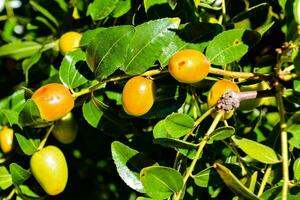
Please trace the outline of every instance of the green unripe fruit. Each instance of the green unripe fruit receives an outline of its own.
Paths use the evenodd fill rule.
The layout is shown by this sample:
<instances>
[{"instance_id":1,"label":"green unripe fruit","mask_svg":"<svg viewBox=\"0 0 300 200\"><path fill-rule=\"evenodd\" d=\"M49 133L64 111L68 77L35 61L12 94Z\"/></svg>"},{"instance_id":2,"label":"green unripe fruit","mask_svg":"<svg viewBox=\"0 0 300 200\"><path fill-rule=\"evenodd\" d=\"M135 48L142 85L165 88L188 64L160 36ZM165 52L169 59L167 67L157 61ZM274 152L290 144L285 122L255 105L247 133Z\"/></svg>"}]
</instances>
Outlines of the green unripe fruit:
<instances>
[{"instance_id":1,"label":"green unripe fruit","mask_svg":"<svg viewBox=\"0 0 300 200\"><path fill-rule=\"evenodd\" d=\"M68 172L67 163L64 155L60 149L54 146L48 146L33 154L30 161L30 165L31 171L33 175L37 181L45 191L48 195L56 195L60 193L64 190L67 183L68 177Z\"/></svg>"},{"instance_id":2,"label":"green unripe fruit","mask_svg":"<svg viewBox=\"0 0 300 200\"><path fill-rule=\"evenodd\" d=\"M73 142L76 138L78 130L78 127L75 119L72 113L71 112L57 121L56 122L54 127L52 131L53 136L60 142L64 144L68 144Z\"/></svg>"}]
</instances>

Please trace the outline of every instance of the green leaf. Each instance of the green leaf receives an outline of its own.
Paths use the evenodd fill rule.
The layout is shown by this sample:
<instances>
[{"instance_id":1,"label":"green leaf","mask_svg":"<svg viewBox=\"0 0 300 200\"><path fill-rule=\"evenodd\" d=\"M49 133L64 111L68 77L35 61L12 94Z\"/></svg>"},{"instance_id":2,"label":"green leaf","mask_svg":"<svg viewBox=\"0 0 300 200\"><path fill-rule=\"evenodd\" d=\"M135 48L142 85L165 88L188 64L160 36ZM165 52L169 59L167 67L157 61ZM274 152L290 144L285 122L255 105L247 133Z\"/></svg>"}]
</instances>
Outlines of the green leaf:
<instances>
[{"instance_id":1,"label":"green leaf","mask_svg":"<svg viewBox=\"0 0 300 200\"><path fill-rule=\"evenodd\" d=\"M34 192L31 188L26 185L20 185L19 187L20 191L19 195L24 199L26 199L26 196L28 199L28 197L32 199L40 197L39 195Z\"/></svg>"},{"instance_id":2,"label":"green leaf","mask_svg":"<svg viewBox=\"0 0 300 200\"><path fill-rule=\"evenodd\" d=\"M28 99L25 104L19 115L19 120L20 124L24 127L25 126L44 127L49 125L53 122L44 121L46 120L41 119L39 110L37 106L32 99Z\"/></svg>"},{"instance_id":3,"label":"green leaf","mask_svg":"<svg viewBox=\"0 0 300 200\"><path fill-rule=\"evenodd\" d=\"M166 117L172 113L177 112L184 102L185 101L187 92L186 91L182 86L178 85L178 82L174 79L166 79L167 83L162 81L155 81L156 87L156 92L154 105L152 107L149 112L142 116L142 118L149 119L165 118Z\"/></svg>"},{"instance_id":4,"label":"green leaf","mask_svg":"<svg viewBox=\"0 0 300 200\"><path fill-rule=\"evenodd\" d=\"M11 163L9 166L10 171L12 179L13 184L17 186L21 185L22 183L28 179L31 175L31 173L27 170L23 169L22 167L15 163Z\"/></svg>"},{"instance_id":5,"label":"green leaf","mask_svg":"<svg viewBox=\"0 0 300 200\"><path fill-rule=\"evenodd\" d=\"M293 83L293 87L295 91L300 92L300 80L294 80Z\"/></svg>"},{"instance_id":6,"label":"green leaf","mask_svg":"<svg viewBox=\"0 0 300 200\"><path fill-rule=\"evenodd\" d=\"M281 200L282 198L282 186L275 186L270 189L269 189L263 193L260 197L261 200ZM287 196L287 199L290 200L298 200L300 197L300 190L299 186L294 186L296 187L289 188L289 192Z\"/></svg>"},{"instance_id":7,"label":"green leaf","mask_svg":"<svg viewBox=\"0 0 300 200\"><path fill-rule=\"evenodd\" d=\"M139 159L139 152L117 141L116 141L111 144L112 157L117 168L117 170L120 176L125 183L130 187L135 190L139 192L144 193L144 188L141 181L140 180L137 173L141 170L141 165L144 161L141 160L143 159Z\"/></svg>"},{"instance_id":8,"label":"green leaf","mask_svg":"<svg viewBox=\"0 0 300 200\"><path fill-rule=\"evenodd\" d=\"M139 74L145 71L152 66L155 62L161 56L163 47L167 46L171 41L175 34L175 31L178 27L180 22L180 18L165 18L147 22L136 27L136 32L129 46L129 50L127 53L126 60L122 69L125 73L132 75Z\"/></svg>"},{"instance_id":9,"label":"green leaf","mask_svg":"<svg viewBox=\"0 0 300 200\"><path fill-rule=\"evenodd\" d=\"M154 138L171 138L171 137L168 133L166 129L165 123L165 119L164 119L162 120L161 120L154 126L153 133Z\"/></svg>"},{"instance_id":10,"label":"green leaf","mask_svg":"<svg viewBox=\"0 0 300 200\"><path fill-rule=\"evenodd\" d=\"M216 163L215 162L214 167L222 179L229 189L233 191L237 196L247 199L254 200L259 200L259 198L246 187L242 184L239 180L229 169L222 165L218 163Z\"/></svg>"},{"instance_id":11,"label":"green leaf","mask_svg":"<svg viewBox=\"0 0 300 200\"><path fill-rule=\"evenodd\" d=\"M209 183L213 181L215 182L213 183L212 184L216 183L215 184L219 182L220 179L217 172L211 167L210 167L201 171L195 175L193 175L193 178L196 185L200 187L204 187L207 188L212 183ZM218 181L214 181L215 180L216 180Z\"/></svg>"},{"instance_id":12,"label":"green leaf","mask_svg":"<svg viewBox=\"0 0 300 200\"><path fill-rule=\"evenodd\" d=\"M66 55L65 55L63 60L59 69L59 74L61 82L68 86L70 88L76 88L82 85L88 81L79 71L80 67L80 65L78 69L76 67L76 63L78 63L80 61L85 61L85 54L81 49L77 49L77 50L70 52Z\"/></svg>"},{"instance_id":13,"label":"green leaf","mask_svg":"<svg viewBox=\"0 0 300 200\"><path fill-rule=\"evenodd\" d=\"M59 24L55 17L51 14L48 10L41 6L37 3L36 2L31 0L30 2L29 0L30 5L35 9L42 14L52 22L54 23L56 27L59 27Z\"/></svg>"},{"instance_id":14,"label":"green leaf","mask_svg":"<svg viewBox=\"0 0 300 200\"><path fill-rule=\"evenodd\" d=\"M191 131L192 131L194 124L194 120L188 115L179 113L175 113L170 115L165 119L165 128L168 133L171 137L178 138L183 136L187 134Z\"/></svg>"},{"instance_id":15,"label":"green leaf","mask_svg":"<svg viewBox=\"0 0 300 200\"><path fill-rule=\"evenodd\" d=\"M102 79L106 78L110 75L116 70L123 66L126 58L128 47L134 35L135 30L133 26L118 26L114 27L108 28L96 35L93 41L88 45L87 52L87 62L90 68L95 74L97 79Z\"/></svg>"},{"instance_id":16,"label":"green leaf","mask_svg":"<svg viewBox=\"0 0 300 200\"><path fill-rule=\"evenodd\" d=\"M182 25L176 32L176 34L174 38L170 43L168 46L163 47L163 52L160 57L159 60L161 66L166 66L168 63L171 56L178 51L184 49L194 49L203 52L209 43L210 39L211 40L217 35L222 32L222 26L218 24L215 24L199 22L197 23L190 23Z\"/></svg>"},{"instance_id":17,"label":"green leaf","mask_svg":"<svg viewBox=\"0 0 300 200\"><path fill-rule=\"evenodd\" d=\"M178 192L182 189L183 185L183 179L180 173L176 170L172 168L160 166L152 166L143 169L140 174L140 179L142 182L144 186L146 193L152 198L158 200L166 199L166 198L170 197L173 193Z\"/></svg>"},{"instance_id":18,"label":"green leaf","mask_svg":"<svg viewBox=\"0 0 300 200\"><path fill-rule=\"evenodd\" d=\"M272 164L279 163L280 161L277 156L276 152L271 148L267 146L251 140L234 136L233 135L232 139L236 145L248 155L256 160L260 161L260 162L268 164Z\"/></svg>"},{"instance_id":19,"label":"green leaf","mask_svg":"<svg viewBox=\"0 0 300 200\"><path fill-rule=\"evenodd\" d=\"M115 8L111 14L112 17L116 18L120 17L128 12L131 8L131 0L119 0L118 3L117 3Z\"/></svg>"},{"instance_id":20,"label":"green leaf","mask_svg":"<svg viewBox=\"0 0 300 200\"><path fill-rule=\"evenodd\" d=\"M109 16L114 9L115 9L117 4L119 0L94 0L93 3L90 3L87 10L87 16L91 16L91 18L95 21L103 19Z\"/></svg>"},{"instance_id":21,"label":"green leaf","mask_svg":"<svg viewBox=\"0 0 300 200\"><path fill-rule=\"evenodd\" d=\"M0 187L2 190L6 190L8 188L13 184L12 182L12 178L5 166L0 166Z\"/></svg>"},{"instance_id":22,"label":"green leaf","mask_svg":"<svg viewBox=\"0 0 300 200\"><path fill-rule=\"evenodd\" d=\"M288 119L287 124L287 132L291 133L292 137L290 137L288 142L296 148L300 148L300 115L300 111L297 111Z\"/></svg>"},{"instance_id":23,"label":"green leaf","mask_svg":"<svg viewBox=\"0 0 300 200\"><path fill-rule=\"evenodd\" d=\"M4 45L0 47L0 57L3 56L7 56L16 60L19 60L31 56L40 50L42 46L41 44L31 41L16 41Z\"/></svg>"},{"instance_id":24,"label":"green leaf","mask_svg":"<svg viewBox=\"0 0 300 200\"><path fill-rule=\"evenodd\" d=\"M10 126L14 125L14 124L19 126L20 128L21 126L21 124L19 122L19 113L17 111L6 109L0 109L0 115L3 114L8 121L10 125Z\"/></svg>"},{"instance_id":25,"label":"green leaf","mask_svg":"<svg viewBox=\"0 0 300 200\"><path fill-rule=\"evenodd\" d=\"M293 8L294 18L297 23L300 24L300 0L295 0L293 6Z\"/></svg>"},{"instance_id":26,"label":"green leaf","mask_svg":"<svg viewBox=\"0 0 300 200\"><path fill-rule=\"evenodd\" d=\"M26 80L27 81L28 81L29 71L33 65L35 65L40 59L42 54L41 51L38 51L35 53L30 57L23 60L22 65L23 73L25 74Z\"/></svg>"},{"instance_id":27,"label":"green leaf","mask_svg":"<svg viewBox=\"0 0 300 200\"><path fill-rule=\"evenodd\" d=\"M104 27L100 27L95 29L85 31L82 36L81 40L80 41L80 45L81 47L86 46L92 41L93 41L94 37L96 37L97 34L106 29Z\"/></svg>"},{"instance_id":28,"label":"green leaf","mask_svg":"<svg viewBox=\"0 0 300 200\"><path fill-rule=\"evenodd\" d=\"M256 5L243 12L240 13L231 19L231 22L234 23L238 22L251 17L256 15L256 14L261 12L268 8L268 4L266 3L262 3L257 5Z\"/></svg>"},{"instance_id":29,"label":"green leaf","mask_svg":"<svg viewBox=\"0 0 300 200\"><path fill-rule=\"evenodd\" d=\"M251 46L255 44L260 38L260 34L254 31L248 31L244 29L235 29L231 30L225 31L215 37L209 44L206 51L206 55L212 64L217 65L225 65L238 60L248 52L249 46Z\"/></svg>"},{"instance_id":30,"label":"green leaf","mask_svg":"<svg viewBox=\"0 0 300 200\"><path fill-rule=\"evenodd\" d=\"M150 7L157 5L166 4L168 4L168 0L144 0L144 5L146 13L148 11Z\"/></svg>"},{"instance_id":31,"label":"green leaf","mask_svg":"<svg viewBox=\"0 0 300 200\"><path fill-rule=\"evenodd\" d=\"M257 30L260 34L260 35L264 35L275 23L274 21L266 25L261 27Z\"/></svg>"},{"instance_id":32,"label":"green leaf","mask_svg":"<svg viewBox=\"0 0 300 200\"><path fill-rule=\"evenodd\" d=\"M214 142L212 141L218 141L223 140L230 137L235 133L235 129L233 127L229 126L227 127L221 127L216 129L211 135L208 142L206 143L211 144Z\"/></svg>"},{"instance_id":33,"label":"green leaf","mask_svg":"<svg viewBox=\"0 0 300 200\"><path fill-rule=\"evenodd\" d=\"M154 143L159 144L166 147L176 148L187 149L195 149L199 146L193 143L187 142L182 140L169 138L156 138L155 140L154 138Z\"/></svg>"},{"instance_id":34,"label":"green leaf","mask_svg":"<svg viewBox=\"0 0 300 200\"><path fill-rule=\"evenodd\" d=\"M28 155L29 156L35 153L37 150L39 144L39 140L38 139L34 139L29 137L25 137L25 136L19 133L15 133L16 138L19 145L24 154Z\"/></svg>"},{"instance_id":35,"label":"green leaf","mask_svg":"<svg viewBox=\"0 0 300 200\"><path fill-rule=\"evenodd\" d=\"M294 163L293 166L294 175L294 179L298 181L300 180L300 158L297 158Z\"/></svg>"},{"instance_id":36,"label":"green leaf","mask_svg":"<svg viewBox=\"0 0 300 200\"><path fill-rule=\"evenodd\" d=\"M155 200L151 198L142 197L139 197L135 200Z\"/></svg>"},{"instance_id":37,"label":"green leaf","mask_svg":"<svg viewBox=\"0 0 300 200\"><path fill-rule=\"evenodd\" d=\"M97 128L99 125L99 123L103 114L104 113L100 110L98 108L95 104L92 99L88 99L90 100L85 101L82 107L83 115L85 119L92 127Z\"/></svg>"}]
</instances>

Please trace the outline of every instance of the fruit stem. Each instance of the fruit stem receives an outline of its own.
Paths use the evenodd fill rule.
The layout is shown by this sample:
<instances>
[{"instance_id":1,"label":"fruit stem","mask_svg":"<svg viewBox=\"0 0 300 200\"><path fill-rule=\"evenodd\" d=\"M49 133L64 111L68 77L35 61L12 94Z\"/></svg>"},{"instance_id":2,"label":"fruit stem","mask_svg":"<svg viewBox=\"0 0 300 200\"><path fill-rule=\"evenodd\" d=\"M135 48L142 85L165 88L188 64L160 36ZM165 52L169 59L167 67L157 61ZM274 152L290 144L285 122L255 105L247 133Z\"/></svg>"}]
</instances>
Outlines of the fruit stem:
<instances>
[{"instance_id":1,"label":"fruit stem","mask_svg":"<svg viewBox=\"0 0 300 200\"><path fill-rule=\"evenodd\" d=\"M42 147L44 147L47 140L55 125L56 124L52 124L49 128L46 134L40 144L37 149L38 151L42 149L44 148Z\"/></svg>"},{"instance_id":2,"label":"fruit stem","mask_svg":"<svg viewBox=\"0 0 300 200\"><path fill-rule=\"evenodd\" d=\"M263 192L268 180L271 173L272 167L272 165L268 165L268 166L264 174L264 176L260 187L257 195L259 198L260 194L261 196Z\"/></svg>"},{"instance_id":3,"label":"fruit stem","mask_svg":"<svg viewBox=\"0 0 300 200\"><path fill-rule=\"evenodd\" d=\"M217 105L216 107L219 109L223 109L226 111L230 111L234 109L239 107L241 101L246 100L252 99L265 97L274 96L274 90L264 90L262 91L249 91L239 92L229 91L222 95L220 99L218 100Z\"/></svg>"},{"instance_id":4,"label":"fruit stem","mask_svg":"<svg viewBox=\"0 0 300 200\"><path fill-rule=\"evenodd\" d=\"M287 200L288 191L289 181L289 167L288 148L288 143L287 130L286 132L287 125L285 119L285 112L282 95L282 86L281 84L277 84L276 87L276 97L278 109L280 117L280 124L281 144L282 163L283 177L282 196L282 200Z\"/></svg>"},{"instance_id":5,"label":"fruit stem","mask_svg":"<svg viewBox=\"0 0 300 200\"><path fill-rule=\"evenodd\" d=\"M175 195L173 199L174 200L180 200L181 196L183 192L183 188L185 188L185 186L189 177L191 176L197 162L201 156L201 154L210 137L210 134L214 131L224 114L224 111L218 111L218 113L208 130L203 138L200 143L197 151L195 156L184 177L183 178L183 186L181 190L177 193Z\"/></svg>"},{"instance_id":6,"label":"fruit stem","mask_svg":"<svg viewBox=\"0 0 300 200\"><path fill-rule=\"evenodd\" d=\"M255 79L270 80L271 77L263 75L259 75L254 73L248 72L241 72L229 71L217 68L211 67L210 66L209 73L211 73L217 75L230 77L234 78L251 79Z\"/></svg>"},{"instance_id":7,"label":"fruit stem","mask_svg":"<svg viewBox=\"0 0 300 200\"><path fill-rule=\"evenodd\" d=\"M112 77L98 81L91 85L90 87L86 88L83 89L78 92L73 93L74 98L76 98L83 95L90 93L101 88L102 88L103 84L110 82L118 81L120 80L129 78L134 76L135 75L130 75L124 74L118 76ZM140 76L144 76L149 77L155 75L165 73L169 71L165 68L166 69L156 69L147 71L139 75Z\"/></svg>"},{"instance_id":8,"label":"fruit stem","mask_svg":"<svg viewBox=\"0 0 300 200\"><path fill-rule=\"evenodd\" d=\"M3 198L3 200L8 200L12 199L15 193L16 193L16 189L14 188L13 188L7 197Z\"/></svg>"},{"instance_id":9,"label":"fruit stem","mask_svg":"<svg viewBox=\"0 0 300 200\"><path fill-rule=\"evenodd\" d=\"M193 127L189 133L185 135L185 138L184 136L183 141L186 141L188 138L194 131L204 119L206 119L215 109L213 108L211 108L208 110L198 118L195 122ZM180 154L181 153L177 152L174 163L173 168L176 168L178 161L179 156Z\"/></svg>"}]
</instances>

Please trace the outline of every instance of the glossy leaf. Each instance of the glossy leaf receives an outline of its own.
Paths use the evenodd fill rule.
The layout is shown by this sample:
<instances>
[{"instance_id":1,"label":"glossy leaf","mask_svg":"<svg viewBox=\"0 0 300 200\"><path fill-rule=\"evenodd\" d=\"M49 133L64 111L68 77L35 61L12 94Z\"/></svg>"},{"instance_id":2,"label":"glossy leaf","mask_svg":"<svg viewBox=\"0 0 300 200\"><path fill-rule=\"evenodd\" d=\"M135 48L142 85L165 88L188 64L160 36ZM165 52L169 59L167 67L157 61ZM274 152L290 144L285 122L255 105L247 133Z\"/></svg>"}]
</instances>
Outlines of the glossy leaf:
<instances>
[{"instance_id":1,"label":"glossy leaf","mask_svg":"<svg viewBox=\"0 0 300 200\"><path fill-rule=\"evenodd\" d=\"M9 43L4 45L0 47L0 57L3 56L7 56L16 60L19 60L24 58L29 57L33 55L41 49L42 45L38 43L31 41L14 41L16 42Z\"/></svg>"},{"instance_id":2,"label":"glossy leaf","mask_svg":"<svg viewBox=\"0 0 300 200\"><path fill-rule=\"evenodd\" d=\"M9 166L10 171L12 179L13 184L17 186L21 185L22 183L28 179L31 175L31 173L27 170L23 169L22 167L15 163L11 163Z\"/></svg>"},{"instance_id":3,"label":"glossy leaf","mask_svg":"<svg viewBox=\"0 0 300 200\"><path fill-rule=\"evenodd\" d=\"M141 165L145 163L145 159L141 158L139 152L135 150L130 148L124 144L120 142L116 141L111 144L112 157L117 168L117 170L120 176L125 183L130 187L135 190L139 192L144 193L144 187L137 174L141 169ZM132 168L129 167L134 167Z\"/></svg>"},{"instance_id":4,"label":"glossy leaf","mask_svg":"<svg viewBox=\"0 0 300 200\"><path fill-rule=\"evenodd\" d=\"M38 139L34 139L29 137L25 137L25 136L19 133L15 133L16 138L19 145L24 154L29 155L29 156L36 152L39 144L39 140Z\"/></svg>"},{"instance_id":5,"label":"glossy leaf","mask_svg":"<svg viewBox=\"0 0 300 200\"><path fill-rule=\"evenodd\" d=\"M33 199L36 198L40 197L39 195L34 192L31 188L26 185L20 185L19 187L20 191L19 195L24 199L28 198L28 197Z\"/></svg>"},{"instance_id":6,"label":"glossy leaf","mask_svg":"<svg viewBox=\"0 0 300 200\"><path fill-rule=\"evenodd\" d=\"M260 34L254 31L248 31L244 29L235 29L231 30L225 31L216 36L209 44L206 51L206 55L212 64L217 65L225 65L238 60L248 52L249 46L251 46L257 42L260 38Z\"/></svg>"},{"instance_id":7,"label":"glossy leaf","mask_svg":"<svg viewBox=\"0 0 300 200\"><path fill-rule=\"evenodd\" d=\"M187 149L196 149L197 147L197 145L192 143L177 139L169 138L156 138L155 140L154 138L154 143L159 144L166 147L176 148Z\"/></svg>"},{"instance_id":8,"label":"glossy leaf","mask_svg":"<svg viewBox=\"0 0 300 200\"><path fill-rule=\"evenodd\" d=\"M237 137L233 136L232 138L235 144L248 155L256 160L257 160L263 163L270 164L274 164L280 162L275 151L271 148L267 146L251 140L244 138Z\"/></svg>"},{"instance_id":9,"label":"glossy leaf","mask_svg":"<svg viewBox=\"0 0 300 200\"><path fill-rule=\"evenodd\" d=\"M35 9L46 17L52 22L53 22L53 25L54 23L57 28L59 26L59 22L56 19L48 10L48 9L45 8L41 6L37 3L35 1L31 0L30 2L29 0L30 5Z\"/></svg>"},{"instance_id":10,"label":"glossy leaf","mask_svg":"<svg viewBox=\"0 0 300 200\"><path fill-rule=\"evenodd\" d=\"M106 29L103 27L98 27L100 28L91 29L84 32L80 41L80 46L82 47L86 46L92 41L93 41L97 34Z\"/></svg>"},{"instance_id":11,"label":"glossy leaf","mask_svg":"<svg viewBox=\"0 0 300 200\"><path fill-rule=\"evenodd\" d=\"M144 0L144 5L146 13L152 6L164 4L168 4L168 0Z\"/></svg>"},{"instance_id":12,"label":"glossy leaf","mask_svg":"<svg viewBox=\"0 0 300 200\"><path fill-rule=\"evenodd\" d=\"M87 11L87 15L90 16L95 21L103 19L109 16L110 14L115 8L118 2L118 0L94 0L93 2L89 4Z\"/></svg>"},{"instance_id":13,"label":"glossy leaf","mask_svg":"<svg viewBox=\"0 0 300 200\"><path fill-rule=\"evenodd\" d=\"M107 28L96 35L93 41L89 45L87 49L87 62L90 68L95 74L97 79L102 79L106 78L110 75L116 70L123 66L126 58L128 47L134 35L135 30L133 26L117 26L115 27Z\"/></svg>"},{"instance_id":14,"label":"glossy leaf","mask_svg":"<svg viewBox=\"0 0 300 200\"><path fill-rule=\"evenodd\" d=\"M295 0L293 6L293 8L294 18L297 23L300 24L300 0Z\"/></svg>"},{"instance_id":15,"label":"glossy leaf","mask_svg":"<svg viewBox=\"0 0 300 200\"><path fill-rule=\"evenodd\" d=\"M231 20L233 23L238 22L251 17L256 15L257 13L261 12L266 9L268 8L268 4L266 3L263 3L256 5L243 12L240 13L231 19Z\"/></svg>"},{"instance_id":16,"label":"glossy leaf","mask_svg":"<svg viewBox=\"0 0 300 200\"><path fill-rule=\"evenodd\" d=\"M246 187L242 184L239 180L229 169L222 165L218 163L216 163L215 162L214 167L222 179L229 189L233 191L234 193L240 197L247 199L255 200L259 200L259 198Z\"/></svg>"},{"instance_id":17,"label":"glossy leaf","mask_svg":"<svg viewBox=\"0 0 300 200\"><path fill-rule=\"evenodd\" d=\"M287 124L287 130L290 134L291 132L292 137L289 138L289 143L294 146L294 147L299 149L300 147L300 117L300 113L299 111L295 113L288 119Z\"/></svg>"},{"instance_id":18,"label":"glossy leaf","mask_svg":"<svg viewBox=\"0 0 300 200\"><path fill-rule=\"evenodd\" d=\"M166 199L172 195L172 193L179 192L180 190L183 186L183 179L180 173L176 170L175 169L161 166L152 166L143 169L140 174L140 179L142 182L144 186L146 193L152 198L158 200Z\"/></svg>"},{"instance_id":19,"label":"glossy leaf","mask_svg":"<svg viewBox=\"0 0 300 200\"><path fill-rule=\"evenodd\" d=\"M217 129L212 133L208 142L206 143L210 144L214 142L212 141L220 141L226 139L230 137L235 133L235 129L233 127L229 126L227 127L221 127Z\"/></svg>"},{"instance_id":20,"label":"glossy leaf","mask_svg":"<svg viewBox=\"0 0 300 200\"><path fill-rule=\"evenodd\" d=\"M66 55L65 55L63 60L59 69L59 74L61 82L63 83L70 88L76 88L82 85L88 81L79 71L80 65L79 68L76 68L76 63L78 63L80 61L85 61L85 53L83 52L79 49L78 49L75 51L70 52Z\"/></svg>"},{"instance_id":21,"label":"glossy leaf","mask_svg":"<svg viewBox=\"0 0 300 200\"><path fill-rule=\"evenodd\" d=\"M152 107L149 112L142 116L142 118L149 119L165 118L166 117L172 113L176 112L182 105L184 102L186 98L186 90L173 80L168 83L161 83L157 81L155 82L156 84L156 93L154 105Z\"/></svg>"},{"instance_id":22,"label":"glossy leaf","mask_svg":"<svg viewBox=\"0 0 300 200\"><path fill-rule=\"evenodd\" d=\"M34 101L30 99L28 100L27 100L24 106L24 107L20 113L19 117L19 121L22 126L27 126L42 127L47 126L53 122L44 121L46 120L41 119L39 110L37 106L34 102Z\"/></svg>"},{"instance_id":23,"label":"glossy leaf","mask_svg":"<svg viewBox=\"0 0 300 200\"><path fill-rule=\"evenodd\" d=\"M22 65L23 72L25 75L25 76L27 80L29 75L29 71L40 59L42 54L41 51L38 51L35 53L30 57L23 60Z\"/></svg>"},{"instance_id":24,"label":"glossy leaf","mask_svg":"<svg viewBox=\"0 0 300 200\"><path fill-rule=\"evenodd\" d=\"M131 8L131 0L119 0L118 3L117 3L115 8L111 14L112 17L117 18L122 16L128 12Z\"/></svg>"},{"instance_id":25,"label":"glossy leaf","mask_svg":"<svg viewBox=\"0 0 300 200\"><path fill-rule=\"evenodd\" d=\"M18 125L20 128L21 126L19 122L19 113L13 110L7 109L0 109L0 115L4 115L8 122L9 122L10 126L14 125Z\"/></svg>"},{"instance_id":26,"label":"glossy leaf","mask_svg":"<svg viewBox=\"0 0 300 200\"><path fill-rule=\"evenodd\" d=\"M90 99L86 101L85 101L82 107L83 115L85 119L92 127L97 128L99 125L100 120L103 114L103 112L102 111L98 109L93 100L94 99Z\"/></svg>"},{"instance_id":27,"label":"glossy leaf","mask_svg":"<svg viewBox=\"0 0 300 200\"><path fill-rule=\"evenodd\" d=\"M217 35L222 32L222 28L223 27L218 24L202 23L190 23L186 24L177 31L175 36L173 40L169 43L169 45L162 48L162 53L159 59L161 66L166 66L171 56L176 52L183 49L195 49L200 51L203 52L207 46L210 40L211 40Z\"/></svg>"},{"instance_id":28,"label":"glossy leaf","mask_svg":"<svg viewBox=\"0 0 300 200\"><path fill-rule=\"evenodd\" d=\"M4 190L8 188L13 184L12 182L12 178L5 166L0 166L0 187L3 191Z\"/></svg>"},{"instance_id":29,"label":"glossy leaf","mask_svg":"<svg viewBox=\"0 0 300 200\"><path fill-rule=\"evenodd\" d=\"M193 177L195 184L201 187L208 187L209 183L210 180L214 178L215 178L215 177L217 173L212 167L208 167L210 168L207 168L201 171L195 175Z\"/></svg>"},{"instance_id":30,"label":"glossy leaf","mask_svg":"<svg viewBox=\"0 0 300 200\"><path fill-rule=\"evenodd\" d=\"M178 138L187 134L191 131L194 125L194 120L188 115L179 113L175 113L170 115L165 119L165 127L169 135L171 135L171 137Z\"/></svg>"},{"instance_id":31,"label":"glossy leaf","mask_svg":"<svg viewBox=\"0 0 300 200\"><path fill-rule=\"evenodd\" d=\"M293 165L294 179L298 181L300 180L300 158L297 158L294 163Z\"/></svg>"},{"instance_id":32,"label":"glossy leaf","mask_svg":"<svg viewBox=\"0 0 300 200\"><path fill-rule=\"evenodd\" d=\"M162 48L168 45L171 41L175 34L175 31L178 27L180 22L180 18L165 18L147 22L136 27L136 31L131 43L130 43L126 58L124 65L121 69L126 73L132 75L139 74L145 71L149 68L154 64L156 60L158 60L162 52Z\"/></svg>"}]
</instances>

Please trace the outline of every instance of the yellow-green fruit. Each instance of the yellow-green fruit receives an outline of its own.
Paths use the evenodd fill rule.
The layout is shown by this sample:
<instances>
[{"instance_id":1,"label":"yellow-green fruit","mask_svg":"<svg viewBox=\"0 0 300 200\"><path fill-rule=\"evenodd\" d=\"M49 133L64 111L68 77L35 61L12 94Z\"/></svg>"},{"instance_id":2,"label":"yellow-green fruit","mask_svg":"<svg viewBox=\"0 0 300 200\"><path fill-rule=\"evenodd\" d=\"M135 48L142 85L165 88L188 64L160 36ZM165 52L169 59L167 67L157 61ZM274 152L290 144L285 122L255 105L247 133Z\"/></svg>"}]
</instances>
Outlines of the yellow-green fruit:
<instances>
[{"instance_id":1,"label":"yellow-green fruit","mask_svg":"<svg viewBox=\"0 0 300 200\"><path fill-rule=\"evenodd\" d=\"M240 91L238 86L233 82L228 80L219 80L213 85L208 94L207 103L208 103L208 107L210 108L216 105L218 101L222 96L224 94L229 91L239 92ZM234 111L235 110L233 110L229 112L225 112L223 119L228 119L233 115ZM213 113L212 116L215 117L217 113Z\"/></svg>"},{"instance_id":2,"label":"yellow-green fruit","mask_svg":"<svg viewBox=\"0 0 300 200\"><path fill-rule=\"evenodd\" d=\"M255 98L257 99L244 100L240 102L239 110L250 110L254 109L259 106L264 102L265 98ZM240 88L241 91L260 91L264 90L271 89L270 85L267 82L264 81L254 84L242 86Z\"/></svg>"},{"instance_id":3,"label":"yellow-green fruit","mask_svg":"<svg viewBox=\"0 0 300 200\"><path fill-rule=\"evenodd\" d=\"M56 121L55 125L52 131L53 136L60 142L64 144L68 144L73 142L76 139L78 128L76 121L72 113L71 112L67 114L67 115Z\"/></svg>"},{"instance_id":4,"label":"yellow-green fruit","mask_svg":"<svg viewBox=\"0 0 300 200\"><path fill-rule=\"evenodd\" d=\"M9 128L6 126L5 126L1 129L0 134L0 145L2 152L6 154L11 152L13 148L13 129Z\"/></svg>"},{"instance_id":5,"label":"yellow-green fruit","mask_svg":"<svg viewBox=\"0 0 300 200\"><path fill-rule=\"evenodd\" d=\"M56 195L62 192L65 188L68 178L68 172L67 163L64 155L60 149L54 146L48 146L33 154L30 161L30 165L31 171L33 175L37 181L45 191L48 195Z\"/></svg>"}]
</instances>

